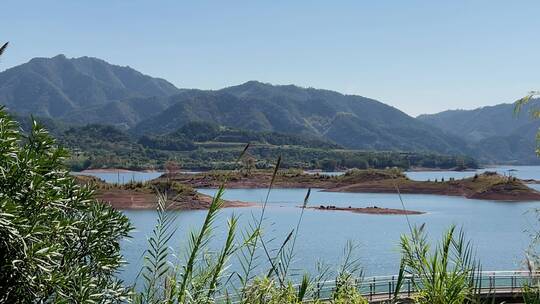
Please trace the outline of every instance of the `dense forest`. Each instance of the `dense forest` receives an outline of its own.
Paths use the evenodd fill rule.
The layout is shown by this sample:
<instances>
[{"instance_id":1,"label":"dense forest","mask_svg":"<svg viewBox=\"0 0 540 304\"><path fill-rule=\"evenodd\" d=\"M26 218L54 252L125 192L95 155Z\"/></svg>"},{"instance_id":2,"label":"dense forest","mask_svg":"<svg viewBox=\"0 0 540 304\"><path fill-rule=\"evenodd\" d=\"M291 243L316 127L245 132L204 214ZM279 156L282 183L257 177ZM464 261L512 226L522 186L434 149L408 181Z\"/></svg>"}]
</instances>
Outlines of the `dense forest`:
<instances>
[{"instance_id":1,"label":"dense forest","mask_svg":"<svg viewBox=\"0 0 540 304\"><path fill-rule=\"evenodd\" d=\"M92 124L84 126L76 126L59 123L52 119L44 119L40 121L61 144L69 148L73 152L67 161L72 170L78 171L86 169L109 168L121 168L137 170L152 169L162 169L166 161L175 161L185 169L193 170L232 169L238 166L237 158L246 145L250 143L249 157L256 168L269 168L280 155L283 159L282 166L309 169L335 170L351 168L375 168L398 167L406 169L412 167L445 168L475 168L479 166L471 157L446 155L427 152L367 151L345 149L337 144L314 137L264 131L260 132L236 129L203 122L192 122L170 133L161 135L136 135L109 125ZM23 130L31 127L29 119L17 117Z\"/></svg>"}]
</instances>

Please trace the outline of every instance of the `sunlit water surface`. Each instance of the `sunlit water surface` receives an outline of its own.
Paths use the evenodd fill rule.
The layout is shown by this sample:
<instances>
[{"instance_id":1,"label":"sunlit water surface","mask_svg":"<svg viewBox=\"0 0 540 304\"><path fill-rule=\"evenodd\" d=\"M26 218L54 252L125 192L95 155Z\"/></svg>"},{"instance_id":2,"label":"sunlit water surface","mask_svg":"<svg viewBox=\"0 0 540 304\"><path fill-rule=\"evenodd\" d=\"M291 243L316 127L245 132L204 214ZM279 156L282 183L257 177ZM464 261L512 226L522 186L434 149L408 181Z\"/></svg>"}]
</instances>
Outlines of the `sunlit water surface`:
<instances>
[{"instance_id":1,"label":"sunlit water surface","mask_svg":"<svg viewBox=\"0 0 540 304\"><path fill-rule=\"evenodd\" d=\"M435 240L452 224L464 229L467 235L473 242L484 269L508 270L521 268L525 251L530 241L529 232L537 228L536 219L532 211L540 206L540 202L502 202L466 199L461 197L407 194L402 196L406 209L422 211L427 213L408 217L412 225L426 224L430 239ZM398 215L371 215L337 211L306 210L299 232L299 238L296 244L296 258L293 265L298 270L314 272L319 261L335 266L340 263L343 249L348 240L358 244L357 254L361 259L366 275L377 275L396 274L399 264L399 240L401 235L408 232L407 217ZM273 189L270 195L264 221L265 239L269 241L269 247L278 248L291 230L295 228L301 211L298 207L303 201L308 189ZM130 218L136 230L132 234L132 238L122 243L122 251L129 264L122 272L121 277L131 283L140 269L147 238L151 233L155 220L155 211L143 211L125 210L125 214ZM375 206L393 208L403 208L396 194L336 193L313 190L308 203L313 206L324 204L358 207ZM170 245L180 258L185 252L187 234L199 227L207 211L182 211L177 214L178 229ZM240 216L240 228L244 229L251 220L260 216L261 208L257 207L223 209L217 221L210 247L216 249L223 243L226 233L226 219L234 214ZM267 189L228 189L224 199L263 203ZM540 167L522 166L518 167L500 167L486 169L526 179L540 179ZM407 172L409 178L420 180L447 178L460 178L473 176L475 172L438 171L434 172ZM98 177L114 182L118 181L118 176L108 176L96 173ZM215 189L199 189L202 194L214 195ZM155 178L153 174L144 173L141 180ZM231 270L239 270L236 260L232 259ZM531 186L540 189L538 185Z\"/></svg>"}]
</instances>

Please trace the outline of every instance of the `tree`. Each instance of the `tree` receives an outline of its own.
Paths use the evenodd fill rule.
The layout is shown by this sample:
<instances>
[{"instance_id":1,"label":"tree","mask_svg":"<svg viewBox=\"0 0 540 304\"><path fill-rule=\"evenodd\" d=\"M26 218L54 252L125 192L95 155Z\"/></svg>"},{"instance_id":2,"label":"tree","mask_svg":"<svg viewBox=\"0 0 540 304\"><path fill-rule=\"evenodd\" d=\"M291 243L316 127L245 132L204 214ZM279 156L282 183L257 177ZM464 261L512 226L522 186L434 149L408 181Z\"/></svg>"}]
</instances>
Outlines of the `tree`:
<instances>
[{"instance_id":1,"label":"tree","mask_svg":"<svg viewBox=\"0 0 540 304\"><path fill-rule=\"evenodd\" d=\"M242 156L241 160L242 164L242 170L243 170L245 175L248 176L250 176L253 168L255 168L256 160L252 155L247 152Z\"/></svg>"},{"instance_id":2,"label":"tree","mask_svg":"<svg viewBox=\"0 0 540 304\"><path fill-rule=\"evenodd\" d=\"M42 127L34 121L32 129L28 136L22 136L18 126L4 110L0 108L0 181L0 303L120 303L125 301L129 291L115 275L122 264L122 257L120 253L120 240L128 236L131 227L127 217L107 205L95 200L91 187L78 184L65 168L63 162L67 156L66 150L57 147L55 142Z\"/></svg>"}]
</instances>

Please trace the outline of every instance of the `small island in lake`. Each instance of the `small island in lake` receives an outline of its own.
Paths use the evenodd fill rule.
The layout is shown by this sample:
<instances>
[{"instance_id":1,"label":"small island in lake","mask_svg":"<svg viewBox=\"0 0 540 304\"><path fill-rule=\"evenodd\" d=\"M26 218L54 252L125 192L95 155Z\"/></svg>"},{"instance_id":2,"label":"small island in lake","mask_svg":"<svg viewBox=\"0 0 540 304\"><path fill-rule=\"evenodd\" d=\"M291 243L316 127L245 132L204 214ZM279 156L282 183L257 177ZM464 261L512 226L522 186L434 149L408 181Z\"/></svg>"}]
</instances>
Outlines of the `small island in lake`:
<instances>
[{"instance_id":1,"label":"small island in lake","mask_svg":"<svg viewBox=\"0 0 540 304\"><path fill-rule=\"evenodd\" d=\"M128 209L132 210L139 209L155 209L157 205L157 196L158 192L166 195L170 209L175 210L199 210L208 209L211 204L213 197L199 193L194 189L188 185L181 184L173 181L159 180L152 180L146 183L140 182L135 182L124 184L109 184L98 178L92 176L78 175L75 178L79 184L92 184L96 191L96 199L109 203L115 209ZM246 207L255 206L256 204L247 202L223 200L223 208L234 207Z\"/></svg>"},{"instance_id":2,"label":"small island in lake","mask_svg":"<svg viewBox=\"0 0 540 304\"><path fill-rule=\"evenodd\" d=\"M305 207L308 209L328 211L346 211L356 213L368 214L381 215L416 215L425 214L425 212L416 211L400 209L387 208L383 208L375 206L365 207L351 207L353 206L345 207L338 207L331 205L327 206L321 205L320 206L310 207Z\"/></svg>"}]
</instances>

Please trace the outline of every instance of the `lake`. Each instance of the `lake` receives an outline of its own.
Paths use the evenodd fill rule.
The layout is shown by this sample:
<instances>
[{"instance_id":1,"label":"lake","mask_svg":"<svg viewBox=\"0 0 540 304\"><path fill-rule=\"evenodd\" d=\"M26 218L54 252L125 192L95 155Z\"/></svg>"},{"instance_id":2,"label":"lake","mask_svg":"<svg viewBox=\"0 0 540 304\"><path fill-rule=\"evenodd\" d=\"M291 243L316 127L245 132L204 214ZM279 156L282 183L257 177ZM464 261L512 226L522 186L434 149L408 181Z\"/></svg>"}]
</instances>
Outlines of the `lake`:
<instances>
[{"instance_id":1,"label":"lake","mask_svg":"<svg viewBox=\"0 0 540 304\"><path fill-rule=\"evenodd\" d=\"M163 172L152 171L148 172L132 171L118 171L114 172L96 171L89 171L87 172L71 172L71 174L76 175L86 175L98 177L108 183L124 184L131 182L142 182L157 178L163 174Z\"/></svg>"},{"instance_id":2,"label":"lake","mask_svg":"<svg viewBox=\"0 0 540 304\"><path fill-rule=\"evenodd\" d=\"M540 206L540 202L504 202L473 200L457 197L406 194L402 196L406 209L423 211L427 214L408 216L412 224L426 224L430 239L436 241L451 224L464 228L468 238L472 240L484 270L503 270L520 269L530 240L528 232L537 229L537 220L532 211ZM336 266L340 261L344 245L350 240L358 245L357 254L361 259L366 275L385 275L398 273L399 263L399 240L401 235L408 232L407 217L398 215L372 215L335 211L306 210L299 233L294 268L314 272L318 261ZM265 239L275 239L269 245L276 249L295 226L301 211L300 206L308 189L272 189L264 222ZM137 274L146 244L146 237L152 232L156 212L147 210L139 211L124 211L136 228L132 238L123 242L122 251L129 265L120 276L130 283ZM313 190L309 204L313 206L326 205L361 207L373 206L393 208L402 208L397 194L346 193L336 193ZM179 229L170 244L173 249L183 255L187 233L199 227L207 211L179 211L177 222ZM259 217L261 207L223 209L216 223L215 235L210 245L217 250L224 240L226 231L226 219L233 214L240 215L240 227L245 228L252 216ZM253 202L263 202L267 189L228 189L225 194L225 199ZM471 176L476 172L431 171L431 172L407 172L412 179L459 178ZM500 167L486 169L501 172L509 172L516 177L540 179L540 167L520 166L516 167ZM199 189L202 194L214 195L215 189ZM231 269L239 269L233 258Z\"/></svg>"},{"instance_id":3,"label":"lake","mask_svg":"<svg viewBox=\"0 0 540 304\"><path fill-rule=\"evenodd\" d=\"M470 171L408 171L404 173L411 179L416 180L432 180L444 178L447 179L451 178L460 179L474 176L475 174L487 171L495 171L501 174L514 176L523 179L536 179L540 180L540 166L498 166L496 167L486 168ZM155 172L123 171L111 172L90 171L86 172L72 172L72 174L77 175L83 174L98 177L108 183L114 183L123 184L133 181L137 182L141 181L144 182L161 176L164 172ZM317 174L335 176L344 174L344 171L330 172L324 172L305 171L309 174ZM201 173L200 171L186 171L182 173L191 174Z\"/></svg>"},{"instance_id":4,"label":"lake","mask_svg":"<svg viewBox=\"0 0 540 304\"><path fill-rule=\"evenodd\" d=\"M432 239L438 239L445 229L453 224L463 227L474 244L485 270L492 269L504 270L521 268L525 250L530 240L526 231L535 229L536 220L530 210L540 207L540 202L517 203L469 200L458 197L450 197L430 195L402 195L407 209L428 212L423 215L408 216L413 225L425 223ZM399 265L399 239L401 234L408 232L406 217L397 215L370 215L336 211L306 210L299 234L294 267L314 272L318 260L333 265L339 264L342 254L342 248L350 239L359 245L357 253L361 259L366 275L383 275L397 273ZM301 204L306 193L307 189L274 189L271 193L265 220L265 233L267 239L276 239L270 246L276 249L295 226L301 210L297 206ZM331 204L339 206L365 207L375 205L380 207L401 208L399 198L395 194L338 193L313 191L310 200L310 205ZM125 211L137 229L130 241L123 244L123 251L127 260L134 265L139 265L145 246L145 236L150 234L155 216L154 211ZM179 213L178 222L180 229L170 244L176 250L185 246L185 234L199 226L204 218L205 211L185 211ZM225 219L233 214L241 215L240 226L245 226L252 215L259 216L261 208L225 208L216 224L216 234L212 244L221 244L224 240L226 227ZM261 202L267 192L262 189L230 189L225 192L225 199L231 199L255 202ZM136 269L130 268L123 274L126 281L136 276ZM211 195L216 191L211 189L204 189L199 192Z\"/></svg>"},{"instance_id":5,"label":"lake","mask_svg":"<svg viewBox=\"0 0 540 304\"><path fill-rule=\"evenodd\" d=\"M434 180L443 178L447 180L450 178L459 179L466 178L488 171L494 171L507 176L513 176L522 179L533 179L540 180L540 166L497 166L495 167L489 167L476 170L466 171L443 171L445 170L437 171L408 171L404 173L411 179L421 181Z\"/></svg>"}]
</instances>

